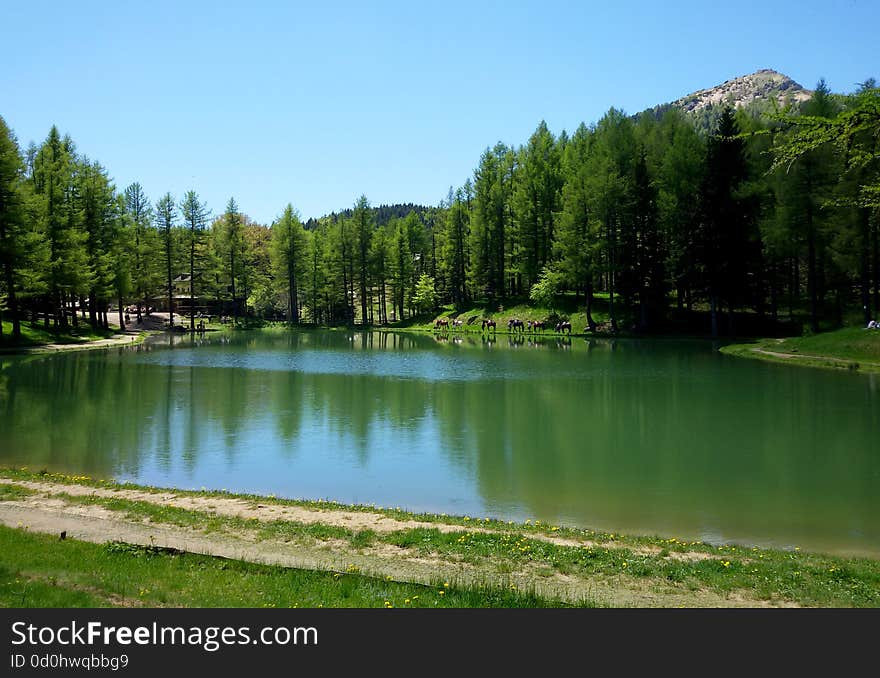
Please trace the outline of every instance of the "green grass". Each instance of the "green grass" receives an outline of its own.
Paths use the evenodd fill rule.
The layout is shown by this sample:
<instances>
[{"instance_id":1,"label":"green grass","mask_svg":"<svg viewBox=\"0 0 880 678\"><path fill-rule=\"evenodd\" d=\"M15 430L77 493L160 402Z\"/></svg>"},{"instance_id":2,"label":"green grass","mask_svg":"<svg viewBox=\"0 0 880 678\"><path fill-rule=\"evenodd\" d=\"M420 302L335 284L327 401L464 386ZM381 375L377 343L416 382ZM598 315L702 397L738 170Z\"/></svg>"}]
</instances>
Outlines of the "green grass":
<instances>
[{"instance_id":1,"label":"green grass","mask_svg":"<svg viewBox=\"0 0 880 678\"><path fill-rule=\"evenodd\" d=\"M469 563L491 558L496 563L504 560L542 565L548 571L585 576L624 576L661 583L674 582L723 594L747 591L758 600L783 599L807 606L830 607L880 607L880 563L869 559L847 559L795 552L732 546L713 547L703 544L687 544L673 540L643 540L667 544L664 549L652 552L631 548L608 548L601 545L567 546L514 534L460 533L442 533L437 530L414 529L393 533L388 538L389 543L414 548L446 558L457 557ZM667 558L670 552L705 553L713 557L691 561Z\"/></svg>"},{"instance_id":2,"label":"green grass","mask_svg":"<svg viewBox=\"0 0 880 678\"><path fill-rule=\"evenodd\" d=\"M3 333L0 339L0 347L35 347L50 344L79 344L91 341L108 338L114 334L115 330L95 330L85 321L81 320L78 329L71 328L66 332L55 331L51 327L47 330L43 324L26 321L21 321L21 340L17 343L13 342L11 321L3 320Z\"/></svg>"},{"instance_id":3,"label":"green grass","mask_svg":"<svg viewBox=\"0 0 880 678\"><path fill-rule=\"evenodd\" d=\"M486 607L557 607L563 604L528 593L505 587L431 585L404 583L357 574L293 569L112 542L101 545L31 533L25 530L0 526L0 606L30 608L42 607L173 606L200 607L403 607L453 608Z\"/></svg>"},{"instance_id":4,"label":"green grass","mask_svg":"<svg viewBox=\"0 0 880 678\"><path fill-rule=\"evenodd\" d=\"M145 486L133 483L119 483L112 480L97 479L86 475L76 475L54 472L44 469L35 471L26 467L14 468L0 468L0 477L16 480L35 481L87 486L117 490L130 489L155 493L171 493L181 497L211 497L241 499L258 504L268 504L330 511L335 510L350 511L383 515L401 521L412 521L458 525L465 527L484 527L490 529L542 534L551 536L589 539L637 545L655 543L652 539L553 525L537 520L518 523L485 517L410 512L400 507L385 507L372 504L345 504L329 500L293 499L209 489L193 490ZM175 515L180 520L194 520L174 511L183 510L167 507L168 515ZM140 510L152 513L155 509L146 507ZM187 522L176 523L187 527ZM81 501L87 501L92 499L77 498ZM124 502L118 506L128 506Z\"/></svg>"},{"instance_id":5,"label":"green grass","mask_svg":"<svg viewBox=\"0 0 880 678\"><path fill-rule=\"evenodd\" d=\"M481 332L481 322L484 317L496 320L498 333L507 333L507 321L512 318L518 318L522 320L549 320L555 323L556 319L568 319L572 324L573 334L583 333L587 323L583 296L565 295L560 297L554 309L535 305L523 300L509 300L493 306L476 303L467 304L456 308L451 305L444 306L436 313L416 317L390 324L387 329L434 330L434 320L441 318L460 319L464 321L463 330ZM608 322L607 295L595 294L592 315L595 322L601 324ZM544 331L553 334L553 327Z\"/></svg>"},{"instance_id":6,"label":"green grass","mask_svg":"<svg viewBox=\"0 0 880 678\"><path fill-rule=\"evenodd\" d=\"M0 501L13 501L34 494L34 491L28 488L19 485L9 484L0 484Z\"/></svg>"},{"instance_id":7,"label":"green grass","mask_svg":"<svg viewBox=\"0 0 880 678\"><path fill-rule=\"evenodd\" d=\"M446 561L467 563L499 574L526 566L536 567L547 576L557 573L585 578L625 576L654 584L678 583L694 589L706 589L723 595L746 591L757 600L788 600L802 605L825 607L880 607L880 562L869 559L847 558L729 545L720 546L653 537L631 537L561 529L553 526L517 525L495 522L493 532L459 531L443 532L435 528L415 527L381 534L368 530L357 531L332 525L279 520L267 521L215 515L201 511L162 506L136 500L56 494L70 503L90 504L125 513L128 518L202 529L209 532L250 533L257 539L312 544L330 539L345 540L355 549L381 543L418 551L420 555L439 557ZM540 536L559 536L590 535L590 544L576 546L550 542ZM485 529L494 522L460 520ZM672 553L689 554L687 559L669 558Z\"/></svg>"},{"instance_id":8,"label":"green grass","mask_svg":"<svg viewBox=\"0 0 880 678\"><path fill-rule=\"evenodd\" d=\"M722 348L722 352L731 355L811 366L855 370L870 372L880 372L880 330L870 330L859 327L847 327L840 329L816 334L780 339L761 339L751 343L729 345ZM769 355L752 349L790 354L796 357L787 358Z\"/></svg>"}]
</instances>

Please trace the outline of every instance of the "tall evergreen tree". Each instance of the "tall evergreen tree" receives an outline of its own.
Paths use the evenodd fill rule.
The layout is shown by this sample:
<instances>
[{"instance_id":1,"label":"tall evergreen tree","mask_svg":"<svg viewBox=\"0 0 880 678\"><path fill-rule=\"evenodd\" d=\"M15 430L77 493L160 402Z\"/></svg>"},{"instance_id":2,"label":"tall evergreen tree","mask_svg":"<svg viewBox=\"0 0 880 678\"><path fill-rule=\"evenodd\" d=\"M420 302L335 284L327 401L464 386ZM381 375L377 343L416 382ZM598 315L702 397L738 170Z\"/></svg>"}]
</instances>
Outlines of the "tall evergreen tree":
<instances>
[{"instance_id":1,"label":"tall evergreen tree","mask_svg":"<svg viewBox=\"0 0 880 678\"><path fill-rule=\"evenodd\" d=\"M463 304L467 298L467 261L466 256L467 250L469 213L468 213L463 189L459 188L455 193L446 211L446 225L444 241L441 249L442 255L444 274L451 300L456 305Z\"/></svg>"},{"instance_id":2,"label":"tall evergreen tree","mask_svg":"<svg viewBox=\"0 0 880 678\"><path fill-rule=\"evenodd\" d=\"M173 283L173 268L175 259L174 236L173 230L176 224L177 214L174 198L170 193L167 193L157 201L155 208L155 218L162 240L163 245L169 315L169 327L174 328Z\"/></svg>"},{"instance_id":3,"label":"tall evergreen tree","mask_svg":"<svg viewBox=\"0 0 880 678\"><path fill-rule=\"evenodd\" d=\"M387 224L375 230L371 243L370 264L373 283L378 289L378 322L385 325L388 321L386 293L388 282L391 253L391 240Z\"/></svg>"},{"instance_id":4,"label":"tall evergreen tree","mask_svg":"<svg viewBox=\"0 0 880 678\"><path fill-rule=\"evenodd\" d=\"M795 242L806 244L807 287L810 327L813 332L818 332L821 313L821 303L824 296L824 271L826 250L828 242L827 224L830 211L823 208L830 197L840 169L833 148L828 143L805 151L791 165L786 177L786 208L790 221L789 227ZM824 81L819 81L813 96L803 107L803 114L814 120L823 120L827 123L836 114L836 108Z\"/></svg>"},{"instance_id":5,"label":"tall evergreen tree","mask_svg":"<svg viewBox=\"0 0 880 678\"><path fill-rule=\"evenodd\" d=\"M77 182L77 193L82 225L85 235L85 246L89 264L89 319L94 328L107 328L107 308L116 290L117 274L114 257L118 251L115 246L118 235L117 229L118 225L117 203L114 189L104 168L97 163L84 158L78 163ZM120 324L124 330L124 321L120 315Z\"/></svg>"},{"instance_id":6,"label":"tall evergreen tree","mask_svg":"<svg viewBox=\"0 0 880 678\"><path fill-rule=\"evenodd\" d=\"M66 307L67 302L73 304L78 294L83 291L89 278L88 263L85 253L85 234L81 228L79 212L76 203L76 188L74 184L74 173L76 168L75 149L70 138L62 138L57 128L53 126L34 159L33 184L38 207L39 217L49 250L49 265L47 273L48 295L44 308L45 323L48 328L50 316L54 318L55 325L64 328L68 325Z\"/></svg>"},{"instance_id":7,"label":"tall evergreen tree","mask_svg":"<svg viewBox=\"0 0 880 678\"><path fill-rule=\"evenodd\" d=\"M359 283L359 293L361 305L361 324L367 324L368 320L367 307L367 284L369 265L369 257L370 243L373 232L373 223L369 211L369 203L366 197L362 195L357 201L354 208L353 221L357 246L357 259Z\"/></svg>"},{"instance_id":8,"label":"tall evergreen tree","mask_svg":"<svg viewBox=\"0 0 880 678\"><path fill-rule=\"evenodd\" d=\"M239 212L236 200L232 196L228 201L223 219L223 236L229 268L230 289L232 302L233 323L237 325L238 311L238 299L236 291L236 279L242 264L244 243L242 220L242 216Z\"/></svg>"},{"instance_id":9,"label":"tall evergreen tree","mask_svg":"<svg viewBox=\"0 0 880 678\"><path fill-rule=\"evenodd\" d=\"M738 192L741 185L747 178L747 164L742 140L731 107L726 107L722 114L716 132L709 141L706 165L706 173L701 192L700 251L706 288L710 303L712 336L719 334L718 316L721 300L727 301L730 317L729 332L733 333L732 320L737 294L744 284L748 235L747 229L750 218L747 207Z\"/></svg>"},{"instance_id":10,"label":"tall evergreen tree","mask_svg":"<svg viewBox=\"0 0 880 678\"><path fill-rule=\"evenodd\" d=\"M593 282L595 263L594 227L592 186L590 173L591 131L582 123L568 142L563 157L564 182L561 201L562 206L555 244L558 267L570 288L583 290L588 327L592 330L596 327L592 314Z\"/></svg>"},{"instance_id":11,"label":"tall evergreen tree","mask_svg":"<svg viewBox=\"0 0 880 678\"><path fill-rule=\"evenodd\" d=\"M133 263L132 278L136 301L136 318L139 325L142 321L142 307L149 307L148 297L152 292L157 280L157 268L153 254L156 244L156 232L151 226L153 217L151 205L141 185L135 181L124 190L125 212L132 232L133 248Z\"/></svg>"},{"instance_id":12,"label":"tall evergreen tree","mask_svg":"<svg viewBox=\"0 0 880 678\"><path fill-rule=\"evenodd\" d=\"M551 260L552 246L555 236L555 225L562 185L561 162L559 147L543 120L524 148L520 150L512 206L516 216L517 270L523 281L516 280L517 291L521 291L523 285L528 288L536 281L539 273Z\"/></svg>"},{"instance_id":13,"label":"tall evergreen tree","mask_svg":"<svg viewBox=\"0 0 880 678\"><path fill-rule=\"evenodd\" d=\"M184 227L186 228L189 269L190 325L191 332L195 332L195 306L196 262L201 256L203 248L203 236L210 214L207 204L200 201L198 195L194 190L190 190L185 195L179 207Z\"/></svg>"},{"instance_id":14,"label":"tall evergreen tree","mask_svg":"<svg viewBox=\"0 0 880 678\"><path fill-rule=\"evenodd\" d=\"M0 270L2 284L11 318L13 341L20 341L21 331L18 303L18 296L21 287L20 270L24 264L26 255L25 246L25 217L23 175L24 166L17 141L1 116L0 119ZM2 335L2 313L0 313L0 335Z\"/></svg>"},{"instance_id":15,"label":"tall evergreen tree","mask_svg":"<svg viewBox=\"0 0 880 678\"><path fill-rule=\"evenodd\" d=\"M474 188L474 214L472 232L473 245L472 276L475 286L492 301L503 298L507 289L506 278L510 244L508 238L511 225L511 198L515 155L511 149L499 142L493 149L486 149L481 158L480 164L475 173Z\"/></svg>"},{"instance_id":16,"label":"tall evergreen tree","mask_svg":"<svg viewBox=\"0 0 880 678\"><path fill-rule=\"evenodd\" d=\"M276 279L286 292L287 300L287 319L291 324L300 322L298 301L300 287L299 282L306 267L306 245L307 237L297 211L288 203L281 217L272 227L272 262Z\"/></svg>"}]
</instances>

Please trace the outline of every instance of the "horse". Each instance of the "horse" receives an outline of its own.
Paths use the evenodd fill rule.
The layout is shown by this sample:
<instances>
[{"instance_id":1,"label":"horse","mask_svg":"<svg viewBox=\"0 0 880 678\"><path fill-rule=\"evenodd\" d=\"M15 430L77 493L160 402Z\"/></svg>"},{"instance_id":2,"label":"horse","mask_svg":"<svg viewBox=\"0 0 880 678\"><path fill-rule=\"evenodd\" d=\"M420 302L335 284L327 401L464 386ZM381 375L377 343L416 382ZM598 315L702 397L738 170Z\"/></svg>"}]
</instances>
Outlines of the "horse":
<instances>
[{"instance_id":1,"label":"horse","mask_svg":"<svg viewBox=\"0 0 880 678\"><path fill-rule=\"evenodd\" d=\"M452 321L452 328L454 329L459 328L463 326L463 320L459 319L456 319Z\"/></svg>"},{"instance_id":2,"label":"horse","mask_svg":"<svg viewBox=\"0 0 880 678\"><path fill-rule=\"evenodd\" d=\"M512 318L508 320L508 330L513 331L525 331L525 327L524 323L521 319L517 318Z\"/></svg>"},{"instance_id":3,"label":"horse","mask_svg":"<svg viewBox=\"0 0 880 678\"><path fill-rule=\"evenodd\" d=\"M564 333L567 329L569 336L572 332L572 324L568 321L561 321L556 324L555 331L558 333Z\"/></svg>"},{"instance_id":4,"label":"horse","mask_svg":"<svg viewBox=\"0 0 880 678\"><path fill-rule=\"evenodd\" d=\"M485 331L490 328L493 332L496 330L497 322L493 319L485 319L485 317L482 321L481 331Z\"/></svg>"},{"instance_id":5,"label":"horse","mask_svg":"<svg viewBox=\"0 0 880 678\"><path fill-rule=\"evenodd\" d=\"M439 318L435 320L435 329L446 328L448 329L449 325L449 319Z\"/></svg>"},{"instance_id":6,"label":"horse","mask_svg":"<svg viewBox=\"0 0 880 678\"><path fill-rule=\"evenodd\" d=\"M530 330L534 332L540 331L543 332L545 328L545 322L541 320L537 320L533 321L529 321L530 325Z\"/></svg>"}]
</instances>

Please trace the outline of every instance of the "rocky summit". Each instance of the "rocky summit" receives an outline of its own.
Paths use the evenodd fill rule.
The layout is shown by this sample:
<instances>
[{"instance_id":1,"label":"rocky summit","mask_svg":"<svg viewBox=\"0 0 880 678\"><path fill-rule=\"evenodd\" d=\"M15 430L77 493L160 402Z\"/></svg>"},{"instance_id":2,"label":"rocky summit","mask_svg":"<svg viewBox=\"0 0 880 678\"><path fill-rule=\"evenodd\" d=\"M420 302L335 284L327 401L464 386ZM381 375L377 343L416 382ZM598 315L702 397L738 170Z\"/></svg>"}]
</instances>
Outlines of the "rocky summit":
<instances>
[{"instance_id":1,"label":"rocky summit","mask_svg":"<svg viewBox=\"0 0 880 678\"><path fill-rule=\"evenodd\" d=\"M754 73L732 79L714 87L698 91L674 101L671 105L687 112L697 112L703 109L729 104L737 108L749 105L760 101L765 102L774 101L781 107L791 104L797 104L810 99L813 93L785 75L770 69L763 69Z\"/></svg>"}]
</instances>

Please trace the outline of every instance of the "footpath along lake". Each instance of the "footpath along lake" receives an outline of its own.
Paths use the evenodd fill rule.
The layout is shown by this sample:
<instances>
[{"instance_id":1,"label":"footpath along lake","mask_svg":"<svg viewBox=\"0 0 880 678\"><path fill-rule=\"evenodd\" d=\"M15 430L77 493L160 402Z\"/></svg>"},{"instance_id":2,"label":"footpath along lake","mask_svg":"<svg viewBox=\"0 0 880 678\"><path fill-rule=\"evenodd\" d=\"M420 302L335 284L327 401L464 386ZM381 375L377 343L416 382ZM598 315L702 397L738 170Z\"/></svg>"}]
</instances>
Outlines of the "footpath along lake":
<instances>
[{"instance_id":1,"label":"footpath along lake","mask_svg":"<svg viewBox=\"0 0 880 678\"><path fill-rule=\"evenodd\" d=\"M191 489L205 488L396 507L412 510L518 520L532 519L601 530L880 557L880 376L775 365L721 355L706 341L526 338L519 344L500 334L492 344L471 333L462 339L372 332L330 331L301 332L257 331L209 335L205 340L163 336L135 348L63 353L43 356L0 356L0 464Z\"/></svg>"}]
</instances>

